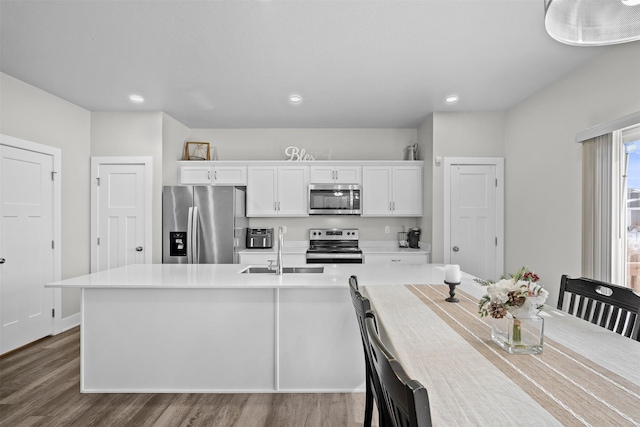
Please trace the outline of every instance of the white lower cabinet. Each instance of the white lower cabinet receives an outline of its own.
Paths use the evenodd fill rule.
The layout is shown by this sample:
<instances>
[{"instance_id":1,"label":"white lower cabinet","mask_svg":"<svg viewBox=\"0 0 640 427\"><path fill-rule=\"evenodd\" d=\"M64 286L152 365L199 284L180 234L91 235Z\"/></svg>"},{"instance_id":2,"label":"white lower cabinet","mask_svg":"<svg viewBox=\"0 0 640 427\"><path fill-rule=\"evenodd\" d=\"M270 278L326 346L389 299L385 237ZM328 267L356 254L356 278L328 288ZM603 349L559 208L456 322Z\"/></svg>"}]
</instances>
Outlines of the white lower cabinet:
<instances>
[{"instance_id":1,"label":"white lower cabinet","mask_svg":"<svg viewBox=\"0 0 640 427\"><path fill-rule=\"evenodd\" d=\"M239 253L239 264L262 265L268 265L270 260L276 261L277 257L277 254L270 250L267 252L260 252L257 250L250 252L243 252ZM306 264L306 254L283 254L283 262L284 266L298 266Z\"/></svg>"},{"instance_id":2,"label":"white lower cabinet","mask_svg":"<svg viewBox=\"0 0 640 427\"><path fill-rule=\"evenodd\" d=\"M364 390L364 361L361 337L354 314L350 295L347 288L327 289L298 289L279 289L279 345L278 390L285 391L310 392L327 390L344 391Z\"/></svg>"},{"instance_id":3,"label":"white lower cabinet","mask_svg":"<svg viewBox=\"0 0 640 427\"><path fill-rule=\"evenodd\" d=\"M424 264L428 263L428 254L424 252L419 252L421 253L409 254L404 253L400 254L394 254L390 253L386 254L364 254L364 263L367 264L398 263L411 264Z\"/></svg>"},{"instance_id":4,"label":"white lower cabinet","mask_svg":"<svg viewBox=\"0 0 640 427\"><path fill-rule=\"evenodd\" d=\"M362 392L365 388L365 374L362 344L347 285L340 288L299 288L289 289L267 288L219 289L135 289L123 288L82 290L83 318L81 333L81 391L107 393L211 393L238 392L247 393L281 391L304 392Z\"/></svg>"}]
</instances>

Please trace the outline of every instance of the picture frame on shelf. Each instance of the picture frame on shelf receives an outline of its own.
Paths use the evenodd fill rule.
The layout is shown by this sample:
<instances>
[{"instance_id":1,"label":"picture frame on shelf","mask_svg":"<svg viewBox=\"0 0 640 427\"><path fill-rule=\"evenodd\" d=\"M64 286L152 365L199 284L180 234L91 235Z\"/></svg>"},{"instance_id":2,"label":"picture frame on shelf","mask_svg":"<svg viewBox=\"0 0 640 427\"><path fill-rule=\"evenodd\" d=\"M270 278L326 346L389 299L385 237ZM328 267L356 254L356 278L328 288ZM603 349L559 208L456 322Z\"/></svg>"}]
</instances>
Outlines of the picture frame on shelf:
<instances>
[{"instance_id":1,"label":"picture frame on shelf","mask_svg":"<svg viewBox=\"0 0 640 427\"><path fill-rule=\"evenodd\" d=\"M210 144L207 142L185 142L185 148L183 158L183 160L192 160L201 161L206 160L206 161L210 160Z\"/></svg>"}]
</instances>

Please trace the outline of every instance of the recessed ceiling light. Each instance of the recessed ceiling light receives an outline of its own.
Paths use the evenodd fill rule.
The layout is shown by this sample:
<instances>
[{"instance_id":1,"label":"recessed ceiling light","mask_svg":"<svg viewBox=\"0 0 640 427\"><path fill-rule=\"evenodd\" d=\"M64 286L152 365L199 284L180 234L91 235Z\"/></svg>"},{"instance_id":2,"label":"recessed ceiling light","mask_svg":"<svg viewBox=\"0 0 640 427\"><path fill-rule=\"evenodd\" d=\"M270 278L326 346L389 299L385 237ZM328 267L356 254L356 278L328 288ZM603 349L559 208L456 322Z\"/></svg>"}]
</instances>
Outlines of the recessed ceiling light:
<instances>
[{"instance_id":1,"label":"recessed ceiling light","mask_svg":"<svg viewBox=\"0 0 640 427\"><path fill-rule=\"evenodd\" d=\"M293 104L300 104L302 101L302 97L299 95L295 95L295 94L289 96L289 102Z\"/></svg>"},{"instance_id":2,"label":"recessed ceiling light","mask_svg":"<svg viewBox=\"0 0 640 427\"><path fill-rule=\"evenodd\" d=\"M446 97L445 101L450 104L456 103L459 99L458 95L450 95Z\"/></svg>"},{"instance_id":3,"label":"recessed ceiling light","mask_svg":"<svg viewBox=\"0 0 640 427\"><path fill-rule=\"evenodd\" d=\"M134 94L129 96L129 100L134 103L142 103L144 102L144 98L143 97L139 95Z\"/></svg>"}]
</instances>

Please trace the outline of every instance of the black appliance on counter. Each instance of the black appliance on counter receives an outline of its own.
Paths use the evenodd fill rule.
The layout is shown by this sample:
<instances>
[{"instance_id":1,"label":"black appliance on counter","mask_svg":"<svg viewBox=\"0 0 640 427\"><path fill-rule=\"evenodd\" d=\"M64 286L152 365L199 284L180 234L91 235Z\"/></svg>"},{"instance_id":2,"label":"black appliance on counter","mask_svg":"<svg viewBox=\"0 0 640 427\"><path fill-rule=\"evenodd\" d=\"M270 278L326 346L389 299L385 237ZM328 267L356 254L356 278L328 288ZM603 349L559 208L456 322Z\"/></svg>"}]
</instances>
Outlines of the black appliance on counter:
<instances>
[{"instance_id":1,"label":"black appliance on counter","mask_svg":"<svg viewBox=\"0 0 640 427\"><path fill-rule=\"evenodd\" d=\"M306 262L309 264L317 264L322 263L326 264L347 263L363 263L363 256L362 251L358 245L358 229L311 229L309 232L310 237L309 248L306 253Z\"/></svg>"},{"instance_id":2,"label":"black appliance on counter","mask_svg":"<svg viewBox=\"0 0 640 427\"><path fill-rule=\"evenodd\" d=\"M247 249L268 249L273 248L273 236L274 228L247 228L246 245Z\"/></svg>"},{"instance_id":3,"label":"black appliance on counter","mask_svg":"<svg viewBox=\"0 0 640 427\"><path fill-rule=\"evenodd\" d=\"M419 245L421 229L419 228L409 228L408 233L408 244L410 248L415 248L415 249L419 248Z\"/></svg>"}]
</instances>

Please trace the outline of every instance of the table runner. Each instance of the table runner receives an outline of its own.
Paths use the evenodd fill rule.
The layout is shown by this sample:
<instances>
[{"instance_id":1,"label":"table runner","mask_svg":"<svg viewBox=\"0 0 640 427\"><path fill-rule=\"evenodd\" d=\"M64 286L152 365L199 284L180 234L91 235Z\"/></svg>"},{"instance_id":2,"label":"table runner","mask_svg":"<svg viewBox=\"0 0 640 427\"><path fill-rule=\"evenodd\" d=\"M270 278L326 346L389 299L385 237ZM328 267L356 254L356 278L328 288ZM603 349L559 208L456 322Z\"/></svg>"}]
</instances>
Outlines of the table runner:
<instances>
[{"instance_id":1,"label":"table runner","mask_svg":"<svg viewBox=\"0 0 640 427\"><path fill-rule=\"evenodd\" d=\"M632 383L578 354L559 343L545 337L543 355L510 355L491 342L491 318L479 318L477 311L477 299L461 291L455 292L461 302L454 304L444 301L449 292L448 287L443 285L406 285L407 289L412 293L475 349L507 376L564 425L573 425L614 426L631 425L640 426L640 387ZM516 407L513 419L517 419L518 412ZM496 399L505 398L496 395Z\"/></svg>"}]
</instances>

